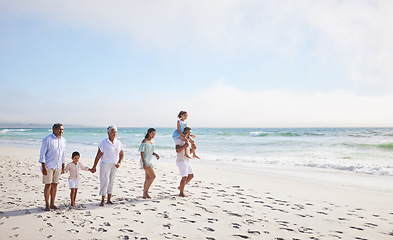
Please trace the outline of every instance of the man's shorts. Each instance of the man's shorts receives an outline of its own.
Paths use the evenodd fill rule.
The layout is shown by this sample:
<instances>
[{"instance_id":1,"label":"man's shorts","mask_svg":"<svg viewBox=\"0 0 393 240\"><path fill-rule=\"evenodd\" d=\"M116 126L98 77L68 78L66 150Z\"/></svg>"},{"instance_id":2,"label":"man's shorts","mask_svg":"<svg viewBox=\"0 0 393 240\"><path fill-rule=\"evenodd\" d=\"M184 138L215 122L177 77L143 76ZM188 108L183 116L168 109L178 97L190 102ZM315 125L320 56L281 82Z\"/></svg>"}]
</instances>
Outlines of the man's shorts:
<instances>
[{"instance_id":1,"label":"man's shorts","mask_svg":"<svg viewBox=\"0 0 393 240\"><path fill-rule=\"evenodd\" d=\"M181 161L176 163L179 169L180 174L182 177L186 177L190 174L193 174L193 170L191 165L189 161Z\"/></svg>"},{"instance_id":2,"label":"man's shorts","mask_svg":"<svg viewBox=\"0 0 393 240\"><path fill-rule=\"evenodd\" d=\"M48 175L43 175L43 183L46 184L51 184L53 183L58 184L59 182L60 175L61 173L61 169L57 169L57 168L55 169L48 169L47 174Z\"/></svg>"},{"instance_id":3,"label":"man's shorts","mask_svg":"<svg viewBox=\"0 0 393 240\"><path fill-rule=\"evenodd\" d=\"M71 179L67 180L69 181L69 187L70 189L75 188L79 188L79 180L77 179Z\"/></svg>"}]
</instances>

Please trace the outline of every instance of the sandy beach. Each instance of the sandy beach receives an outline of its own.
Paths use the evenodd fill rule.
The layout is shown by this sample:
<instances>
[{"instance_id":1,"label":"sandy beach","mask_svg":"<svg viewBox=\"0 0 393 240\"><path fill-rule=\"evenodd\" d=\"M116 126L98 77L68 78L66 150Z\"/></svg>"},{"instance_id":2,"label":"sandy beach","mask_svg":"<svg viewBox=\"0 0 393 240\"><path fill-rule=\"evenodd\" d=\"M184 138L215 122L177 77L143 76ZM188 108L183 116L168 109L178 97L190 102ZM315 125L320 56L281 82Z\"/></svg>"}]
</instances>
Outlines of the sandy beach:
<instances>
[{"instance_id":1,"label":"sandy beach","mask_svg":"<svg viewBox=\"0 0 393 240\"><path fill-rule=\"evenodd\" d=\"M187 198L178 197L179 174L175 163L156 161L155 168L157 177L152 186L150 193L152 199L146 200L141 198L144 173L139 167L139 160L126 155L124 162L117 174L113 199L115 204L102 207L98 206L100 199L98 195L99 180L98 175L83 171L75 207L70 207L67 173L61 176L56 202L60 210L44 211L42 175L38 163L39 149L20 148L0 146L0 239L186 239L371 239L393 239L393 193L349 188L345 186L314 183L293 178L266 174L249 173L240 171L214 167L193 161L195 177L186 188ZM90 167L94 160L82 157L80 161Z\"/></svg>"}]
</instances>

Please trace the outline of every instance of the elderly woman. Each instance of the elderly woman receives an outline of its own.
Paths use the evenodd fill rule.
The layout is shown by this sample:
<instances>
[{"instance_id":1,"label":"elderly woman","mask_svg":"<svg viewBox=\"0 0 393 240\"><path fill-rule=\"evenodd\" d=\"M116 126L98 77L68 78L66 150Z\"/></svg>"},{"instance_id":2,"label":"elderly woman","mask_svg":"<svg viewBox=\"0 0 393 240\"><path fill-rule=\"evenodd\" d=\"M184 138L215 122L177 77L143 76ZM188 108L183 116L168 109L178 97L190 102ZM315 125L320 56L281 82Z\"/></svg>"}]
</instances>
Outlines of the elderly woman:
<instances>
[{"instance_id":1,"label":"elderly woman","mask_svg":"<svg viewBox=\"0 0 393 240\"><path fill-rule=\"evenodd\" d=\"M123 149L121 142L116 138L117 134L117 127L112 125L107 128L108 138L104 139L99 146L98 149L94 164L91 170L93 173L96 172L96 166L101 158L100 171L100 194L102 198L100 206L104 206L105 200L105 195L108 195L107 204L114 204L111 200L112 193L115 175L118 167L119 168L124 156Z\"/></svg>"}]
</instances>

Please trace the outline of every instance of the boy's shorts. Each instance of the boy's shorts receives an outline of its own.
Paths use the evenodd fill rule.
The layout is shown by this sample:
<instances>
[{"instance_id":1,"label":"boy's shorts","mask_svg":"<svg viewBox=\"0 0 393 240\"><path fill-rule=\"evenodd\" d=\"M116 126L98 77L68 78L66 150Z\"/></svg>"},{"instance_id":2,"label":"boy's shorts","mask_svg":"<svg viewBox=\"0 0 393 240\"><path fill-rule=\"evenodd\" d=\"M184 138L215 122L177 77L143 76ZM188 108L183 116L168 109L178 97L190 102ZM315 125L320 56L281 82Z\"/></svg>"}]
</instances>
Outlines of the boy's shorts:
<instances>
[{"instance_id":1,"label":"boy's shorts","mask_svg":"<svg viewBox=\"0 0 393 240\"><path fill-rule=\"evenodd\" d=\"M70 189L75 188L79 188L79 180L77 179L71 179L67 180L69 181L69 187Z\"/></svg>"},{"instance_id":2,"label":"boy's shorts","mask_svg":"<svg viewBox=\"0 0 393 240\"><path fill-rule=\"evenodd\" d=\"M43 175L43 183L46 184L51 184L53 183L58 184L59 182L60 175L61 173L61 169L55 168L57 169L48 169L47 174L48 175Z\"/></svg>"},{"instance_id":3,"label":"boy's shorts","mask_svg":"<svg viewBox=\"0 0 393 240\"><path fill-rule=\"evenodd\" d=\"M186 177L190 174L193 174L193 170L191 165L189 161L181 161L176 163L179 169L180 174L182 177Z\"/></svg>"}]
</instances>

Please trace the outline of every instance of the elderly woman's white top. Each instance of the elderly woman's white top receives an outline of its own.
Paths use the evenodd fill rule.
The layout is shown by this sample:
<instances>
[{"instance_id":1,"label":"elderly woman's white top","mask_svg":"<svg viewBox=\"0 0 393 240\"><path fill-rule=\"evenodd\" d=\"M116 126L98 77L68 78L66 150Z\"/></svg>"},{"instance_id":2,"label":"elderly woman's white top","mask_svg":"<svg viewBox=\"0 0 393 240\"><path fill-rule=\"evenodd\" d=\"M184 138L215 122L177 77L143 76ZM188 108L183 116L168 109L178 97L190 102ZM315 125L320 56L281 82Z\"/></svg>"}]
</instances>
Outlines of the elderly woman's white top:
<instances>
[{"instance_id":1,"label":"elderly woman's white top","mask_svg":"<svg viewBox=\"0 0 393 240\"><path fill-rule=\"evenodd\" d=\"M119 160L119 154L123 149L121 142L116 138L114 139L113 143L109 140L109 136L108 138L104 139L99 146L100 151L104 154L101 157L101 163L114 163L116 164Z\"/></svg>"}]
</instances>

